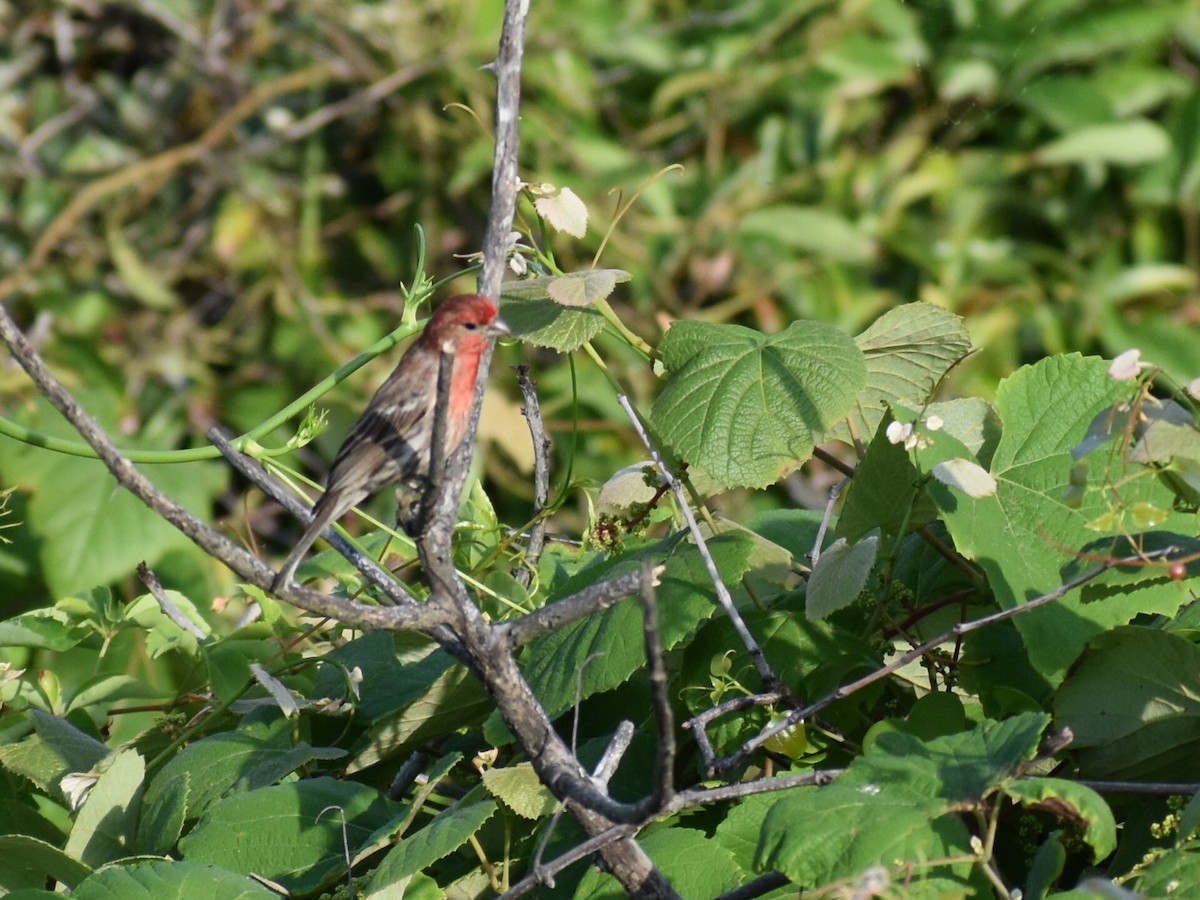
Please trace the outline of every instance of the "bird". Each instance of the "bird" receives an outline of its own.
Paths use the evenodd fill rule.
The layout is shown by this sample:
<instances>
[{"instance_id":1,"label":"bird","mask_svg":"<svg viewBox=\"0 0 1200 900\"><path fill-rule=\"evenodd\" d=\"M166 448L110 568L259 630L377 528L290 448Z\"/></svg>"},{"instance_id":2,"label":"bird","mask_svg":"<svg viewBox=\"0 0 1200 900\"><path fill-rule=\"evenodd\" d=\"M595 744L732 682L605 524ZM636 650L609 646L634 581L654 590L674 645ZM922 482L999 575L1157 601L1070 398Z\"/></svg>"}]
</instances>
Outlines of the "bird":
<instances>
[{"instance_id":1,"label":"bird","mask_svg":"<svg viewBox=\"0 0 1200 900\"><path fill-rule=\"evenodd\" d=\"M314 506L312 520L274 579L272 591L277 594L288 587L302 558L321 533L348 510L389 485L398 484L398 522L410 535L420 526L420 505L428 480L441 353L452 354L442 461L450 457L462 442L468 429L481 358L496 337L512 333L492 299L475 293L451 296L434 312L420 338L405 353L392 373L376 392L342 444L331 467L324 492Z\"/></svg>"}]
</instances>

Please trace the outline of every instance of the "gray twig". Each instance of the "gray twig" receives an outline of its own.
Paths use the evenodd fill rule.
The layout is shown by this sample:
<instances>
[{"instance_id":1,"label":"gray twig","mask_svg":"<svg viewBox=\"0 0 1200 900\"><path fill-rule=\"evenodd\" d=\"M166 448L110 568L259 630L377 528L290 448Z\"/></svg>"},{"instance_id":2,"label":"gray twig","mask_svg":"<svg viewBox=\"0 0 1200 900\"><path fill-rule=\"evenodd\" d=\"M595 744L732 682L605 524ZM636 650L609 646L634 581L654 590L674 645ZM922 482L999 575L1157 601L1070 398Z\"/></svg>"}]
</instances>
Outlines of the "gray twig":
<instances>
[{"instance_id":1,"label":"gray twig","mask_svg":"<svg viewBox=\"0 0 1200 900\"><path fill-rule=\"evenodd\" d=\"M640 418L626 395L618 394L617 399L627 415L640 439L675 496L690 533L704 563L719 602L749 653L764 686L786 692L786 688L770 667L760 646L749 630L737 609L711 554L698 523L691 509L689 500L679 480L667 465L647 433Z\"/></svg>"},{"instance_id":2,"label":"gray twig","mask_svg":"<svg viewBox=\"0 0 1200 900\"><path fill-rule=\"evenodd\" d=\"M635 734L635 730L631 721L622 720L592 773L594 779L600 787L606 788L611 777L615 772L624 754L630 745ZM554 872L543 869L542 858L564 811L561 806L553 815L544 832L533 858L531 878L551 888L555 887L553 876Z\"/></svg>"},{"instance_id":3,"label":"gray twig","mask_svg":"<svg viewBox=\"0 0 1200 900\"><path fill-rule=\"evenodd\" d=\"M832 518L834 509L842 491L850 481L850 477L845 477L831 489L813 547L810 553L810 565L815 567L821 555L825 536Z\"/></svg>"},{"instance_id":4,"label":"gray twig","mask_svg":"<svg viewBox=\"0 0 1200 900\"><path fill-rule=\"evenodd\" d=\"M88 443L121 485L186 536L211 557L220 561L247 583L269 591L275 574L266 564L200 520L149 481L118 449L107 434L53 375L4 308L0 305L0 338L40 391ZM429 634L439 623L438 612L427 604L382 608L324 594L305 587L293 585L282 598L305 611L339 620L352 627L374 630L412 630Z\"/></svg>"},{"instance_id":5,"label":"gray twig","mask_svg":"<svg viewBox=\"0 0 1200 900\"><path fill-rule=\"evenodd\" d=\"M191 634L202 642L206 640L208 636L202 628L185 615L181 609L168 597L158 577L143 560L137 567L138 577L148 589L164 613L169 618L178 626Z\"/></svg>"},{"instance_id":6,"label":"gray twig","mask_svg":"<svg viewBox=\"0 0 1200 900\"><path fill-rule=\"evenodd\" d=\"M784 700L784 695L776 690L764 693L751 695L740 695L702 711L687 721L683 727L691 730L705 765L705 769L709 774L713 774L716 758L716 754L708 737L706 727L709 722L728 714L760 706L768 706Z\"/></svg>"},{"instance_id":7,"label":"gray twig","mask_svg":"<svg viewBox=\"0 0 1200 900\"><path fill-rule=\"evenodd\" d=\"M221 430L214 427L208 431L207 436L234 468L268 496L283 506L292 515L305 524L311 521L313 511L290 490L277 479L269 475L258 462L237 450ZM416 601L403 585L398 582L388 570L360 551L334 531L328 530L326 536L330 544L382 591L387 600L395 604L417 606Z\"/></svg>"},{"instance_id":8,"label":"gray twig","mask_svg":"<svg viewBox=\"0 0 1200 900\"><path fill-rule=\"evenodd\" d=\"M901 655L886 665L868 675L840 687L824 697L805 707L794 710L784 718L766 728L729 757L715 762L712 768L717 772L727 771L739 765L773 736L803 721L828 706L897 671L940 645L991 625L1011 619L1055 601L1114 567L1143 564L1146 560L1170 556L1178 550L1173 547L1167 547L1150 553L1110 560L1048 592L1025 603L971 621L960 623Z\"/></svg>"},{"instance_id":9,"label":"gray twig","mask_svg":"<svg viewBox=\"0 0 1200 900\"><path fill-rule=\"evenodd\" d=\"M553 884L552 876L572 865L618 842L625 841L638 832L635 826L622 824L610 827L596 834L550 862L542 864L532 873L523 878L496 900L516 900L538 887L547 884Z\"/></svg>"},{"instance_id":10,"label":"gray twig","mask_svg":"<svg viewBox=\"0 0 1200 900\"><path fill-rule=\"evenodd\" d=\"M642 567L643 631L651 697L657 721L657 743L655 807L659 809L670 804L675 796L674 771L676 748L673 716L661 643L657 599L651 563L645 562Z\"/></svg>"},{"instance_id":11,"label":"gray twig","mask_svg":"<svg viewBox=\"0 0 1200 900\"><path fill-rule=\"evenodd\" d=\"M414 534L423 534L435 509L442 513L446 512L446 504L442 504L442 494L449 489L454 495L461 495L461 484L447 488L447 465L445 461L445 452L453 363L453 354L445 348L440 348L436 396L430 443L430 460L427 480L419 506ZM460 467L456 473L461 477L465 477L466 471ZM457 513L457 504L451 516Z\"/></svg>"},{"instance_id":12,"label":"gray twig","mask_svg":"<svg viewBox=\"0 0 1200 900\"><path fill-rule=\"evenodd\" d=\"M517 620L496 626L497 631L512 647L520 647L543 635L557 630L567 624L610 607L619 601L640 591L643 583L643 572L639 569L590 585L576 593L548 605ZM664 567L658 566L650 574L656 580L662 572Z\"/></svg>"},{"instance_id":13,"label":"gray twig","mask_svg":"<svg viewBox=\"0 0 1200 900\"><path fill-rule=\"evenodd\" d=\"M523 414L527 420L534 451L534 494L533 503L534 523L530 531L527 543L524 564L515 574L517 581L524 587L528 587L545 544L546 520L542 515L549 501L549 459L551 444L547 436L535 384L529 376L530 369L528 365L523 364L516 367L517 378L524 400Z\"/></svg>"}]
</instances>

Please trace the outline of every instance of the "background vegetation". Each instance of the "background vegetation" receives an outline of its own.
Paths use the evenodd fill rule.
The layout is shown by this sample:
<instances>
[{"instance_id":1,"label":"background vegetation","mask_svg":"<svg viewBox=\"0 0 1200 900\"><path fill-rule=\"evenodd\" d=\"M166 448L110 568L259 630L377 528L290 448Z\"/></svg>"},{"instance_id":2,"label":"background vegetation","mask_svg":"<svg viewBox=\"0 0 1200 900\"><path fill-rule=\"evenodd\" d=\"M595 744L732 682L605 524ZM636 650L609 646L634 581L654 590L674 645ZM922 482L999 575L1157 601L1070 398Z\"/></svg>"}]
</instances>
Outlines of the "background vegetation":
<instances>
[{"instance_id":1,"label":"background vegetation","mask_svg":"<svg viewBox=\"0 0 1200 900\"><path fill-rule=\"evenodd\" d=\"M560 314L511 306L520 338L499 349L485 411L460 566L474 573L486 613L501 621L644 558L669 565L661 598L673 702L681 718L768 687L720 613L668 495L650 512L599 519L599 486L648 455L616 398L627 393L674 462L686 461L722 535L712 543L724 577L786 685L806 704L965 620L1012 608L1112 560L1173 547L1181 568L1123 567L1043 613L962 636L809 719L796 742L757 748L721 777L849 769L833 786L695 809L652 825L645 846L684 896L712 896L770 872L803 887L912 897L1023 888L1027 897L1087 890L1085 874L1120 879L1149 896L1200 878L1190 831L1200 820L1196 805L1092 790L1101 781L1194 782L1197 725L1195 405L1183 388L1200 370L1200 11L1194 3L1063 0L683 3L534 3L522 94L522 178L574 191L591 214L583 236L569 235L527 197L517 222L531 275L609 267L629 273L606 307ZM281 559L299 524L232 473L203 437L213 423L253 434L266 457L316 480L422 310L404 301L429 275L441 296L471 287L491 186L497 3L175 3L0 5L0 295L61 380L162 488L266 558ZM36 862L0 881L0 891L85 883L101 865L139 854L209 864L176 876L209 880L263 874L302 897L329 890L351 870L371 897L396 887L484 896L528 873L548 818L519 753L476 684L421 637L354 633L271 604L122 492L98 462L69 454L77 440L14 364L4 366L0 480L9 491L0 560L4 655L0 845ZM810 439L843 438L796 472L786 462L760 477L735 439L689 446L680 387L697 355L673 321L779 336L782 357L833 369L860 401L856 451L836 397ZM583 758L595 759L620 718L653 723L634 602L632 624L603 617L526 649L526 671L566 733L580 692ZM523 587L521 548L505 536L533 516L532 453L510 364L530 362L551 438L552 544ZM318 811L336 804L352 827L349 855L321 829L288 860L223 843L255 809ZM833 520L832 536L867 550L824 576L834 587L815 611L806 570L828 491L861 456L864 465ZM384 355L319 399L329 427L304 447L278 456L301 423L309 388L368 348ZM904 422L926 421L935 386L941 399L972 398L945 436L888 444L883 398ZM716 756L732 755L789 705L744 710L711 726ZM951 459L974 460L1003 484L994 501L926 477ZM431 788L397 805L382 796L397 768L416 749L432 751ZM145 560L203 630L199 637L166 620L135 574ZM129 793L74 809L67 774L106 769ZM645 793L654 742L647 728L612 787L625 800ZM904 381L904 373L870 364L876 358L918 357L913 391L860 395L852 374ZM691 732L682 732L678 777L689 785L713 778ZM303 702L287 719L249 672L262 664ZM1132 347L1155 367L1118 383L1100 362ZM557 894L603 895L598 875L578 867L558 879ZM330 554L308 568L339 589L359 586ZM1037 746L1067 724L1077 740L1057 757ZM1178 427L1166 451L1143 440L1152 423ZM885 312L917 309L955 314L881 320ZM579 841L564 823L546 854ZM843 835L827 859L811 835ZM115 806L129 813L114 830L99 825ZM1146 418L1105 416L1122 401ZM349 528L380 548L369 522ZM1042 498L1027 506L1007 484ZM241 621L257 599L265 618Z\"/></svg>"}]
</instances>

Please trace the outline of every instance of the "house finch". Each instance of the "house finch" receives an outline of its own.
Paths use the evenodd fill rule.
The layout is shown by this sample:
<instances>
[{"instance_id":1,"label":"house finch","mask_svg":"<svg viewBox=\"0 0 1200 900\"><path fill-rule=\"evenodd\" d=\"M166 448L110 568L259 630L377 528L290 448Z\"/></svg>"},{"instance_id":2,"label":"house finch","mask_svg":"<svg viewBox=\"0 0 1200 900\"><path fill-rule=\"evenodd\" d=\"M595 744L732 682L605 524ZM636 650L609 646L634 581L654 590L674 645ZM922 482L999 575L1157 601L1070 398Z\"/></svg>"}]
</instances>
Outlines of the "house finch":
<instances>
[{"instance_id":1,"label":"house finch","mask_svg":"<svg viewBox=\"0 0 1200 900\"><path fill-rule=\"evenodd\" d=\"M342 445L329 472L326 490L314 506L312 521L288 557L272 585L276 593L289 584L302 557L327 526L363 500L391 484L400 484L398 522L410 533L420 519L419 506L427 484L441 353L453 354L446 417L444 458L448 458L462 441L468 426L481 357L495 336L510 333L493 301L481 295L458 295L446 301L431 317L422 336L404 355L393 372L380 387Z\"/></svg>"}]
</instances>

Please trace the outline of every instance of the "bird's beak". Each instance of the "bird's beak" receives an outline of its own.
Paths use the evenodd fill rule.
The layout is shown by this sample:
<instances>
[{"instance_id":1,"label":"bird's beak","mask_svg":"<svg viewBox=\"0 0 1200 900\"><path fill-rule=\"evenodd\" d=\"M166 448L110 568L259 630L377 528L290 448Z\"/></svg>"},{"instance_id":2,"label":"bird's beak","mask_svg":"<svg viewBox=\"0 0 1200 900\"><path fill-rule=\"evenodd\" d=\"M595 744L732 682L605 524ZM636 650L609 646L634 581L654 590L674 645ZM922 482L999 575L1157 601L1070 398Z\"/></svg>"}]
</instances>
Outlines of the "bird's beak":
<instances>
[{"instance_id":1,"label":"bird's beak","mask_svg":"<svg viewBox=\"0 0 1200 900\"><path fill-rule=\"evenodd\" d=\"M489 332L495 337L512 335L511 329L502 318L498 317L493 321L489 327Z\"/></svg>"}]
</instances>

